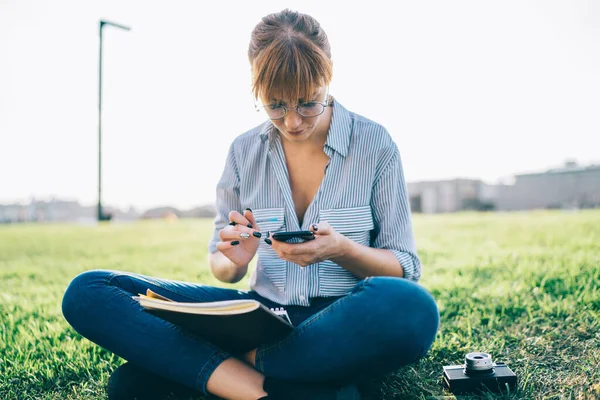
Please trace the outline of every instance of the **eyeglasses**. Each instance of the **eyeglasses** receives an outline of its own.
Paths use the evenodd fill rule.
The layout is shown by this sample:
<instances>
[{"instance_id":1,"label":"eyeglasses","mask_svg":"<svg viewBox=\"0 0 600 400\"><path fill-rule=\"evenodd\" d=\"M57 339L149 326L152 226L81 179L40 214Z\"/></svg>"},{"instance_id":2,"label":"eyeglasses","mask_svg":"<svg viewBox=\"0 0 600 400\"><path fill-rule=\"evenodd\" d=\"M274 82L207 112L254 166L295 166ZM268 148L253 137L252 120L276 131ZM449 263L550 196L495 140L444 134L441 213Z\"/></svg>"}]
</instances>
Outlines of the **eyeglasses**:
<instances>
[{"instance_id":1,"label":"eyeglasses","mask_svg":"<svg viewBox=\"0 0 600 400\"><path fill-rule=\"evenodd\" d=\"M329 88L328 87L324 102L313 101L300 103L295 106L296 112L303 117L315 117L322 114L324 112L325 108L329 106L328 99ZM262 110L263 108L271 120L278 120L284 118L289 107L275 104L260 106L255 103L255 107L257 112Z\"/></svg>"}]
</instances>

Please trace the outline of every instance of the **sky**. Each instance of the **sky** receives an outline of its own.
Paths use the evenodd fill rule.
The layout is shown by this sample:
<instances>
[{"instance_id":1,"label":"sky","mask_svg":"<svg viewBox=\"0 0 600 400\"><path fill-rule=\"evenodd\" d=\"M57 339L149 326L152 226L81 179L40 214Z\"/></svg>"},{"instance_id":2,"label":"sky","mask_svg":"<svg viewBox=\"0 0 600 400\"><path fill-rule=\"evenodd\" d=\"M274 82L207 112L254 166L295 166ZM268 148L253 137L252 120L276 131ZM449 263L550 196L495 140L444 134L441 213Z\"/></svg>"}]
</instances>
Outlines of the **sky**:
<instances>
[{"instance_id":1,"label":"sky","mask_svg":"<svg viewBox=\"0 0 600 400\"><path fill-rule=\"evenodd\" d=\"M367 2L287 1L67 1L0 0L0 204L55 197L77 200L86 205L96 204L98 179L98 23L101 18L131 27L129 32L106 26L103 35L103 204L126 208L168 205L184 208L215 202L215 186L223 170L227 150L234 138L267 119L254 109L247 49L253 27L267 14L289 8L314 16L326 31L331 44L334 72L330 93L348 109L384 125L399 147L407 181L471 177L494 183L508 180L513 174L544 170L574 159L581 164L600 163L600 1L589 0L425 1L388 2L372 0Z\"/></svg>"}]
</instances>

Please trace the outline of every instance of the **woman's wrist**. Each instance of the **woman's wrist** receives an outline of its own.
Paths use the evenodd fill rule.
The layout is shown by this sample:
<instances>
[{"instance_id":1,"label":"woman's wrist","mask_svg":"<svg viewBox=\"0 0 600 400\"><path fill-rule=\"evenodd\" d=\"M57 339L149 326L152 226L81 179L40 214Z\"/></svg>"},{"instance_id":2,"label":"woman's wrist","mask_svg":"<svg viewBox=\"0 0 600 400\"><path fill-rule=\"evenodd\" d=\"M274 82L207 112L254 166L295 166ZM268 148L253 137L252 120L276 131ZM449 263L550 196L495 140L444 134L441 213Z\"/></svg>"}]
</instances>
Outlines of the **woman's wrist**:
<instances>
[{"instance_id":1,"label":"woman's wrist","mask_svg":"<svg viewBox=\"0 0 600 400\"><path fill-rule=\"evenodd\" d=\"M336 238L333 248L333 254L329 258L329 260L335 262L333 263L339 264L348 258L348 256L351 251L351 247L354 242L345 236L338 232L335 232Z\"/></svg>"},{"instance_id":2,"label":"woman's wrist","mask_svg":"<svg viewBox=\"0 0 600 400\"><path fill-rule=\"evenodd\" d=\"M236 264L230 261L230 264L223 268L222 273L223 281L229 283L236 283L243 279L247 272L248 265L243 266L239 266Z\"/></svg>"},{"instance_id":3,"label":"woman's wrist","mask_svg":"<svg viewBox=\"0 0 600 400\"><path fill-rule=\"evenodd\" d=\"M239 266L229 259L222 252L218 251L209 255L209 263L214 276L219 280L224 282L231 283L237 282L243 278L247 272L248 265L243 266Z\"/></svg>"}]
</instances>

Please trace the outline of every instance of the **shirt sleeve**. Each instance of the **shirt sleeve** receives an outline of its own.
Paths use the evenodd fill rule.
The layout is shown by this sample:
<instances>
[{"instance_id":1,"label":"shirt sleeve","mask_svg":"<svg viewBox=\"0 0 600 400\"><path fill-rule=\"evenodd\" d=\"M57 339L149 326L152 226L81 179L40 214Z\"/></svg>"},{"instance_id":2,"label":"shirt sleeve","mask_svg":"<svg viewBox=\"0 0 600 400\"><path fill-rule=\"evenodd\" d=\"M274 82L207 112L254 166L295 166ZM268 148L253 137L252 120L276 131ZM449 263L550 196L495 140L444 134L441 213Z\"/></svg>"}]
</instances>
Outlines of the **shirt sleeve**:
<instances>
[{"instance_id":1,"label":"shirt sleeve","mask_svg":"<svg viewBox=\"0 0 600 400\"><path fill-rule=\"evenodd\" d=\"M375 178L371 202L371 207L373 211L374 227L371 238L371 247L390 250L397 258L404 271L404 278L418 282L421 276L421 263L417 254L413 231L410 205L400 156L397 146L395 145L386 152L385 161L381 163L380 171Z\"/></svg>"},{"instance_id":2,"label":"shirt sleeve","mask_svg":"<svg viewBox=\"0 0 600 400\"><path fill-rule=\"evenodd\" d=\"M212 238L208 246L209 252L213 253L217 251L216 245L220 240L219 235L219 231L225 227L229 222L229 212L233 210L240 211L241 208L239 195L240 193L240 182L237 164L233 144L230 147L226 160L225 167L216 189L216 216L214 220L214 230Z\"/></svg>"}]
</instances>

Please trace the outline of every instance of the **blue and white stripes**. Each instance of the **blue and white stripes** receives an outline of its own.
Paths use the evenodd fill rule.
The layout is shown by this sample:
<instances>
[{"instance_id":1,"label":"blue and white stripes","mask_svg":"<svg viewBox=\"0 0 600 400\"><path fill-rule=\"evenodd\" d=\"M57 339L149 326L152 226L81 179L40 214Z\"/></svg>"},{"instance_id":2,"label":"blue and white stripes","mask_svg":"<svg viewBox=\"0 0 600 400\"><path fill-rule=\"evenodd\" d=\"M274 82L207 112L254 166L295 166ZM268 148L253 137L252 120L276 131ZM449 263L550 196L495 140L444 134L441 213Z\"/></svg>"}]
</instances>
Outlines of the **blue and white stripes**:
<instances>
[{"instance_id":1,"label":"blue and white stripes","mask_svg":"<svg viewBox=\"0 0 600 400\"><path fill-rule=\"evenodd\" d=\"M223 174L217 185L217 214L213 238L209 244L209 252L215 252L219 239L218 232L229 222L228 215L231 210L243 211L246 207L252 208L255 219L269 219L260 225L261 231L293 230L308 230L312 223L326 221L337 231L362 245L390 250L398 259L403 269L405 278L418 281L421 275L421 265L416 252L407 192L398 148L388 133L381 125L348 111L335 100L330 129L324 150L330 159L320 189L306 211L301 226L295 213L281 139L272 123L268 121L236 138L230 148ZM309 305L309 298L344 295L360 280L350 272L330 261L313 264L304 268L279 258L270 246L261 241L258 253L257 267L250 280L250 287L265 297L284 305Z\"/></svg>"}]
</instances>

